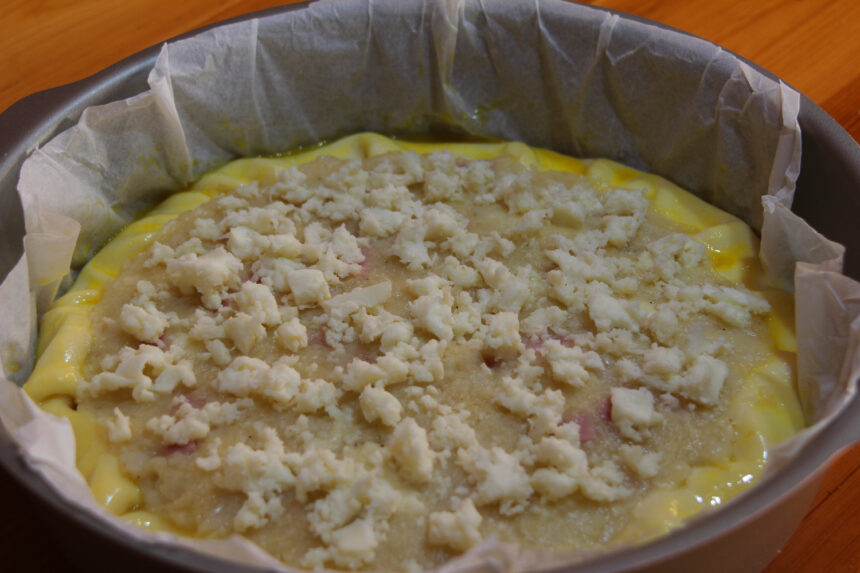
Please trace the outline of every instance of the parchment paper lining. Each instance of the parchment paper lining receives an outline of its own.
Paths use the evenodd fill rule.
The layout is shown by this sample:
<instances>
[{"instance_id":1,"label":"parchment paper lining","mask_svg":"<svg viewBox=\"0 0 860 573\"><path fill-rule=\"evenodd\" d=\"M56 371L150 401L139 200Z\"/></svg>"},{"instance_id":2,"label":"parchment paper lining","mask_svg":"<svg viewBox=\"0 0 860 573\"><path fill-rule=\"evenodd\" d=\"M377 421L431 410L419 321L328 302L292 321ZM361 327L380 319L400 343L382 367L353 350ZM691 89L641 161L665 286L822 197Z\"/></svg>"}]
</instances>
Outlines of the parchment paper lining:
<instances>
[{"instance_id":1,"label":"parchment paper lining","mask_svg":"<svg viewBox=\"0 0 860 573\"><path fill-rule=\"evenodd\" d=\"M31 463L65 496L147 543L180 544L245 563L287 570L242 537L223 541L197 541L144 532L112 516L96 505L75 466L70 425L41 412L18 388L29 375L37 310L43 311L72 267L77 268L140 210L232 158L273 153L359 131L422 135L440 131L524 142L581 157L609 157L664 176L744 219L762 233L762 258L775 283L796 287L799 393L812 426L771 453L771 471L783 465L840 412L853 395L860 364L860 285L839 274L844 249L819 235L789 210L800 165L799 95L780 82L774 82L710 43L586 7L553 0L492 3L469 0L341 0L314 4L307 9L220 27L186 40L165 45L149 78L150 90L129 99L87 109L77 124L34 152L22 167L19 186L26 219L25 255L0 286L0 366L0 420L26 451ZM509 570L582 558L527 552L489 539L443 570Z\"/></svg>"}]
</instances>

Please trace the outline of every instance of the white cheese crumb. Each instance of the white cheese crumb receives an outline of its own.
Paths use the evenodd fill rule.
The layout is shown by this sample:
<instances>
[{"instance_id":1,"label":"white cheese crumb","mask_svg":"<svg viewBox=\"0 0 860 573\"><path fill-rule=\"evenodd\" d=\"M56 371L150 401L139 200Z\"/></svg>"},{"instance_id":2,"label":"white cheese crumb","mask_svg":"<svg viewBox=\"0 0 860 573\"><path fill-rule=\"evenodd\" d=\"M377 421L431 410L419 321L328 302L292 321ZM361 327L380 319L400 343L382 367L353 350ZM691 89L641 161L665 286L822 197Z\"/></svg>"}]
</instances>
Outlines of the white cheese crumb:
<instances>
[{"instance_id":1,"label":"white cheese crumb","mask_svg":"<svg viewBox=\"0 0 860 573\"><path fill-rule=\"evenodd\" d=\"M500 512L504 515L513 515L523 511L533 491L527 474L515 456L498 447L487 449L481 446L475 446L457 451L457 463L465 471L470 482L477 487L475 501L479 505L489 504L497 502L500 504Z\"/></svg>"},{"instance_id":2,"label":"white cheese crumb","mask_svg":"<svg viewBox=\"0 0 860 573\"><path fill-rule=\"evenodd\" d=\"M394 354L387 353L377 359L376 363L370 363L358 358L354 358L347 367L346 372L343 377L343 386L348 390L359 391L369 385L377 385L381 387L391 384L399 383L405 380L409 372L409 365Z\"/></svg>"},{"instance_id":3,"label":"white cheese crumb","mask_svg":"<svg viewBox=\"0 0 860 573\"><path fill-rule=\"evenodd\" d=\"M328 284L322 271L315 269L300 269L287 271L286 279L295 301L297 305L304 306L312 305L321 303L331 297Z\"/></svg>"},{"instance_id":4,"label":"white cheese crumb","mask_svg":"<svg viewBox=\"0 0 860 573\"><path fill-rule=\"evenodd\" d=\"M353 569L357 568L372 561L378 544L377 536L368 518L356 520L331 534L331 556L336 565Z\"/></svg>"},{"instance_id":5,"label":"white cheese crumb","mask_svg":"<svg viewBox=\"0 0 860 573\"><path fill-rule=\"evenodd\" d=\"M681 371L685 354L680 350L676 348L667 348L654 345L644 354L642 367L643 371L648 374L665 375L675 374Z\"/></svg>"},{"instance_id":6,"label":"white cheese crumb","mask_svg":"<svg viewBox=\"0 0 860 573\"><path fill-rule=\"evenodd\" d=\"M201 295L203 304L208 308L217 309L221 303L221 288L237 286L240 281L239 274L243 268L242 262L222 247L219 247L201 256L192 253L168 260L166 267L168 279L184 294L190 294L195 291Z\"/></svg>"},{"instance_id":7,"label":"white cheese crumb","mask_svg":"<svg viewBox=\"0 0 860 573\"><path fill-rule=\"evenodd\" d=\"M532 437L537 438L558 431L559 426L562 422L563 411L565 407L565 401L563 393L559 390L546 390L538 394L533 393L527 388L523 379L518 377L503 376L499 383L498 391L492 401L516 415L526 418L529 424Z\"/></svg>"},{"instance_id":8,"label":"white cheese crumb","mask_svg":"<svg viewBox=\"0 0 860 573\"><path fill-rule=\"evenodd\" d=\"M248 530L262 527L268 523L270 519L280 516L284 510L279 496L271 496L267 498L257 491L248 492L248 497L236 515L233 522L235 529L240 533Z\"/></svg>"},{"instance_id":9,"label":"white cheese crumb","mask_svg":"<svg viewBox=\"0 0 860 573\"><path fill-rule=\"evenodd\" d=\"M749 326L752 315L764 315L770 311L770 305L765 299L744 290L727 287L719 287L707 285L701 289L709 303L704 309L711 314L721 319L729 325L737 327L744 327Z\"/></svg>"},{"instance_id":10,"label":"white cheese crumb","mask_svg":"<svg viewBox=\"0 0 860 573\"><path fill-rule=\"evenodd\" d=\"M549 340L543 345L551 368L553 380L575 387L582 387L588 382L590 375L588 370L601 371L605 368L600 355L593 351L584 351L577 346L566 347L559 340Z\"/></svg>"},{"instance_id":11,"label":"white cheese crumb","mask_svg":"<svg viewBox=\"0 0 860 573\"><path fill-rule=\"evenodd\" d=\"M343 484L353 481L358 470L354 461L350 458L338 459L330 449L309 449L301 454L295 454L287 457L290 465L296 471L296 497L302 503L306 502L309 494L323 490L331 490Z\"/></svg>"},{"instance_id":12,"label":"white cheese crumb","mask_svg":"<svg viewBox=\"0 0 860 573\"><path fill-rule=\"evenodd\" d=\"M155 343L164 333L168 325L168 320L166 315L158 310L153 302L149 301L141 305L124 303L120 313L120 325L123 330L137 339L144 342Z\"/></svg>"},{"instance_id":13,"label":"white cheese crumb","mask_svg":"<svg viewBox=\"0 0 860 573\"><path fill-rule=\"evenodd\" d=\"M165 443L183 445L206 437L212 427L232 423L239 419L244 412L253 406L253 402L247 399L234 402L207 402L202 408L196 408L182 397L174 398L174 403L179 406L175 415L164 415L152 418L146 423L146 429L162 438Z\"/></svg>"},{"instance_id":14,"label":"white cheese crumb","mask_svg":"<svg viewBox=\"0 0 860 573\"><path fill-rule=\"evenodd\" d=\"M513 237L527 237L533 235L544 226L546 220L551 214L551 210L533 210L526 213L511 227L507 230L506 235Z\"/></svg>"},{"instance_id":15,"label":"white cheese crumb","mask_svg":"<svg viewBox=\"0 0 860 573\"><path fill-rule=\"evenodd\" d=\"M308 342L307 329L296 316L281 324L276 331L276 336L279 343L286 349L292 352L296 352L307 346Z\"/></svg>"},{"instance_id":16,"label":"white cheese crumb","mask_svg":"<svg viewBox=\"0 0 860 573\"><path fill-rule=\"evenodd\" d=\"M108 431L108 438L110 442L116 443L129 441L132 436L132 430L130 424L130 417L126 415L116 406L113 410L114 418L104 421Z\"/></svg>"},{"instance_id":17,"label":"white cheese crumb","mask_svg":"<svg viewBox=\"0 0 860 573\"><path fill-rule=\"evenodd\" d=\"M569 441L554 437L543 437L535 449L535 464L547 466L535 470L531 478L531 485L540 496L549 500L557 500L576 492L584 482L590 479L588 473L588 462L585 452Z\"/></svg>"},{"instance_id":18,"label":"white cheese crumb","mask_svg":"<svg viewBox=\"0 0 860 573\"><path fill-rule=\"evenodd\" d=\"M408 305L416 324L441 340L452 340L454 335L453 327L454 321L452 311L452 303L440 294L420 296Z\"/></svg>"},{"instance_id":19,"label":"white cheese crumb","mask_svg":"<svg viewBox=\"0 0 860 573\"><path fill-rule=\"evenodd\" d=\"M331 415L337 411L337 404L342 392L331 383L322 379L303 379L299 392L296 395L296 401L295 410L301 413L313 413L320 410L324 410Z\"/></svg>"},{"instance_id":20,"label":"white cheese crumb","mask_svg":"<svg viewBox=\"0 0 860 573\"><path fill-rule=\"evenodd\" d=\"M381 388L371 386L367 386L361 393L359 399L361 409L366 421L370 423L378 420L383 424L387 426L394 426L399 422L401 417L402 407L399 401L394 395Z\"/></svg>"},{"instance_id":21,"label":"white cheese crumb","mask_svg":"<svg viewBox=\"0 0 860 573\"><path fill-rule=\"evenodd\" d=\"M433 447L438 451L451 451L460 448L467 448L478 445L477 437L473 428L467 424L465 420L466 412L458 414L453 413L436 416L432 423L432 429L429 435L429 440Z\"/></svg>"},{"instance_id":22,"label":"white cheese crumb","mask_svg":"<svg viewBox=\"0 0 860 573\"><path fill-rule=\"evenodd\" d=\"M428 249L428 244L425 240L425 228L421 223L405 222L402 226L391 248L393 253L398 256L401 262L411 270L419 270L428 266L432 263L431 255Z\"/></svg>"},{"instance_id":23,"label":"white cheese crumb","mask_svg":"<svg viewBox=\"0 0 860 573\"><path fill-rule=\"evenodd\" d=\"M659 472L659 462L662 456L659 452L649 452L641 446L624 444L619 451L621 459L635 474L644 479L649 479L655 477Z\"/></svg>"},{"instance_id":24,"label":"white cheese crumb","mask_svg":"<svg viewBox=\"0 0 860 573\"><path fill-rule=\"evenodd\" d=\"M634 389L615 387L611 389L611 418L618 428L622 436L639 442L648 432L648 428L662 421L662 416L654 410L654 396L650 391L644 388Z\"/></svg>"},{"instance_id":25,"label":"white cheese crumb","mask_svg":"<svg viewBox=\"0 0 860 573\"><path fill-rule=\"evenodd\" d=\"M434 454L429 446L426 430L417 424L413 418L405 418L394 429L389 446L391 452L400 472L409 482L422 483L429 481L433 470Z\"/></svg>"},{"instance_id":26,"label":"white cheese crumb","mask_svg":"<svg viewBox=\"0 0 860 573\"><path fill-rule=\"evenodd\" d=\"M467 498L463 501L455 512L435 512L430 514L428 520L428 542L433 545L440 545L451 549L456 552L463 552L478 544L482 539L479 529L482 519L472 500Z\"/></svg>"},{"instance_id":27,"label":"white cheese crumb","mask_svg":"<svg viewBox=\"0 0 860 573\"><path fill-rule=\"evenodd\" d=\"M125 347L110 360L115 364L115 370L97 373L90 381L83 380L78 384L77 392L95 397L107 392L120 389L131 389L133 398L139 402L152 402L157 394L169 394L179 383L192 388L197 382L189 360L176 360L174 353L167 353L154 345L142 344L137 348Z\"/></svg>"},{"instance_id":28,"label":"white cheese crumb","mask_svg":"<svg viewBox=\"0 0 860 573\"><path fill-rule=\"evenodd\" d=\"M550 306L542 307L535 310L521 322L521 328L522 332L532 335L545 335L549 330L562 326L568 317L568 313L563 309L557 306L552 305Z\"/></svg>"},{"instance_id":29,"label":"white cheese crumb","mask_svg":"<svg viewBox=\"0 0 860 573\"><path fill-rule=\"evenodd\" d=\"M359 231L363 236L380 237L386 237L392 234L399 229L401 225L406 218L406 214L389 209L376 207L365 207L360 213Z\"/></svg>"},{"instance_id":30,"label":"white cheese crumb","mask_svg":"<svg viewBox=\"0 0 860 573\"><path fill-rule=\"evenodd\" d=\"M236 297L236 300L239 311L252 316L261 323L268 326L273 326L279 324L281 320L278 304L272 291L268 286L248 281L243 283Z\"/></svg>"},{"instance_id":31,"label":"white cheese crumb","mask_svg":"<svg viewBox=\"0 0 860 573\"><path fill-rule=\"evenodd\" d=\"M358 240L348 231L344 225L339 225L333 233L330 244L330 248L337 257L347 263L361 263L365 258Z\"/></svg>"},{"instance_id":32,"label":"white cheese crumb","mask_svg":"<svg viewBox=\"0 0 860 573\"><path fill-rule=\"evenodd\" d=\"M221 438L215 438L214 440L208 441L206 446L205 455L198 456L194 464L199 468L205 471L210 472L214 471L220 468L222 463L221 457L219 453L221 442Z\"/></svg>"},{"instance_id":33,"label":"white cheese crumb","mask_svg":"<svg viewBox=\"0 0 860 573\"><path fill-rule=\"evenodd\" d=\"M649 327L654 334L657 340L665 344L669 343L678 330L679 325L677 314L668 308L664 307L658 310L649 320Z\"/></svg>"},{"instance_id":34,"label":"white cheese crumb","mask_svg":"<svg viewBox=\"0 0 860 573\"><path fill-rule=\"evenodd\" d=\"M511 312L501 312L489 316L488 323L487 335L485 339L485 344L491 349L500 354L505 354L510 355L519 353L523 349L523 345L519 333L519 323L518 314Z\"/></svg>"},{"instance_id":35,"label":"white cheese crumb","mask_svg":"<svg viewBox=\"0 0 860 573\"><path fill-rule=\"evenodd\" d=\"M359 309L362 342L369 343L378 339L381 349L386 352L394 347L399 343L408 343L413 337L413 326L410 322L399 316L383 310L376 314L368 314L367 309Z\"/></svg>"},{"instance_id":36,"label":"white cheese crumb","mask_svg":"<svg viewBox=\"0 0 860 573\"><path fill-rule=\"evenodd\" d=\"M474 288L480 284L481 277L477 270L467 265L462 263L455 256L447 256L443 262L442 272L446 278L459 288L464 289Z\"/></svg>"},{"instance_id":37,"label":"white cheese crumb","mask_svg":"<svg viewBox=\"0 0 860 573\"><path fill-rule=\"evenodd\" d=\"M228 319L223 324L225 335L230 338L239 350L244 354L249 354L258 342L262 340L266 337L266 329L260 321L258 317L249 315L243 312L240 312Z\"/></svg>"},{"instance_id":38,"label":"white cheese crumb","mask_svg":"<svg viewBox=\"0 0 860 573\"><path fill-rule=\"evenodd\" d=\"M214 240L218 239L222 232L218 224L211 218L199 218L194 221L194 226L190 233L194 237L196 237L202 240Z\"/></svg>"},{"instance_id":39,"label":"white cheese crumb","mask_svg":"<svg viewBox=\"0 0 860 573\"><path fill-rule=\"evenodd\" d=\"M227 235L227 245L230 252L241 260L255 260L260 258L263 254L263 250L268 244L267 238L259 233L253 230L243 226L237 226L230 229Z\"/></svg>"},{"instance_id":40,"label":"white cheese crumb","mask_svg":"<svg viewBox=\"0 0 860 573\"><path fill-rule=\"evenodd\" d=\"M591 470L589 478L583 481L581 488L583 495L595 501L602 502L612 502L629 497L634 491L624 485L624 475L614 462L607 460Z\"/></svg>"},{"instance_id":41,"label":"white cheese crumb","mask_svg":"<svg viewBox=\"0 0 860 573\"><path fill-rule=\"evenodd\" d=\"M281 361L277 362L270 367L266 362L256 358L245 356L239 356L232 361L229 366L218 373L215 380L215 385L218 390L232 395L242 397L256 395L269 399L277 405L284 406L291 404L298 392L301 382L300 374L289 365Z\"/></svg>"},{"instance_id":42,"label":"white cheese crumb","mask_svg":"<svg viewBox=\"0 0 860 573\"><path fill-rule=\"evenodd\" d=\"M428 240L437 241L443 240L453 236L457 231L466 226L466 220L461 216L451 207L443 203L438 203L424 210L422 218L426 231L425 236Z\"/></svg>"},{"instance_id":43,"label":"white cheese crumb","mask_svg":"<svg viewBox=\"0 0 860 573\"><path fill-rule=\"evenodd\" d=\"M601 289L592 289L587 304L589 315L594 322L598 330L605 331L616 328L638 332L638 326L630 315L619 301L608 294Z\"/></svg>"},{"instance_id":44,"label":"white cheese crumb","mask_svg":"<svg viewBox=\"0 0 860 573\"><path fill-rule=\"evenodd\" d=\"M381 304L390 298L392 291L392 286L391 281L383 281L376 284L364 287L358 287L350 291L335 296L329 300L322 303L323 308L332 313L339 312L342 314L348 314L354 312L360 308L371 308Z\"/></svg>"},{"instance_id":45,"label":"white cheese crumb","mask_svg":"<svg viewBox=\"0 0 860 573\"><path fill-rule=\"evenodd\" d=\"M218 339L211 339L204 342L205 347L215 365L222 367L226 366L232 361L232 354L222 340Z\"/></svg>"},{"instance_id":46,"label":"white cheese crumb","mask_svg":"<svg viewBox=\"0 0 860 573\"><path fill-rule=\"evenodd\" d=\"M718 401L721 390L728 375L728 368L724 362L711 356L704 355L696 358L690 368L685 371L681 384L681 393L686 397L704 405L710 406L715 405Z\"/></svg>"}]
</instances>

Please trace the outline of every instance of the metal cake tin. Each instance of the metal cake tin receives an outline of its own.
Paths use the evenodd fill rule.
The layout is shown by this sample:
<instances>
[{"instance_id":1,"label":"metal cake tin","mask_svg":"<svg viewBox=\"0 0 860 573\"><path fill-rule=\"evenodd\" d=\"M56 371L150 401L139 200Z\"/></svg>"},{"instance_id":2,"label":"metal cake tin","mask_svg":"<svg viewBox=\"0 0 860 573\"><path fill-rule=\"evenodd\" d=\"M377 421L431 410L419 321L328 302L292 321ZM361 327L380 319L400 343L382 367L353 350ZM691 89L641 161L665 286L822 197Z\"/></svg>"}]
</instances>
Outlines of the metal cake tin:
<instances>
[{"instance_id":1,"label":"metal cake tin","mask_svg":"<svg viewBox=\"0 0 860 573\"><path fill-rule=\"evenodd\" d=\"M860 399L856 395L843 413L806 445L801 453L781 470L719 510L697 518L688 525L656 541L557 569L580 573L627 571L653 572L758 571L764 568L784 545L802 519L822 483L830 459L860 439ZM130 97L147 89L146 78L155 61L160 46L152 46L86 79L25 97L0 114L0 281L22 255L23 215L16 188L20 166L30 151L75 123L86 107ZM27 491L60 549L85 571L153 571L225 572L255 570L177 547L148 546L127 537L64 499L28 464L17 445L0 424L0 467ZM830 116L805 96L801 96L802 166L792 209L828 238L847 246L844 274L860 281L860 162L860 145ZM306 2L240 16L217 25L298 9ZM623 17L669 29L662 24L618 12ZM776 76L738 56L768 77ZM175 40L198 33L213 25L179 36Z\"/></svg>"}]
</instances>

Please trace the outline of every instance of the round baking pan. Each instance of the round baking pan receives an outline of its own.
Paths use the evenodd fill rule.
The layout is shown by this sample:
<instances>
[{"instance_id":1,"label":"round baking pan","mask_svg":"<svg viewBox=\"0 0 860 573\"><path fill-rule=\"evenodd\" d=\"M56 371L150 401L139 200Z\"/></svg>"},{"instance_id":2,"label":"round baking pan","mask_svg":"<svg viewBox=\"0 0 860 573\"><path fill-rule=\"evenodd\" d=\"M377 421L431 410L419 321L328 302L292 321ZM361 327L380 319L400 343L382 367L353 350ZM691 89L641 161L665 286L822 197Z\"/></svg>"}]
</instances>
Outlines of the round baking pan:
<instances>
[{"instance_id":1,"label":"round baking pan","mask_svg":"<svg viewBox=\"0 0 860 573\"><path fill-rule=\"evenodd\" d=\"M856 396L843 413L804 447L803 451L784 468L726 506L695 519L689 525L653 542L606 555L563 570L582 573L618 571L759 571L769 563L800 522L818 490L829 460L844 448L860 440L860 399ZM0 281L22 255L23 216L16 188L19 169L29 151L75 123L86 107L129 97L147 89L146 78L160 49L156 46L130 57L85 80L28 96L0 114L0 265ZM196 571L221 572L252 569L180 548L144 545L129 538L63 499L41 476L32 470L15 442L0 425L0 466L30 493L58 545L84 571L113 571L120 567L127 571ZM860 245L860 227L855 220L860 210L860 148L835 120L803 95L799 118L802 131L802 168L792 209L829 238L849 246ZM844 274L860 280L860 250L848 248ZM241 16L232 22L302 8L302 3ZM657 23L626 14L622 16L664 27ZM753 67L773 78L768 72L751 63ZM174 39L198 33L209 26Z\"/></svg>"}]
</instances>

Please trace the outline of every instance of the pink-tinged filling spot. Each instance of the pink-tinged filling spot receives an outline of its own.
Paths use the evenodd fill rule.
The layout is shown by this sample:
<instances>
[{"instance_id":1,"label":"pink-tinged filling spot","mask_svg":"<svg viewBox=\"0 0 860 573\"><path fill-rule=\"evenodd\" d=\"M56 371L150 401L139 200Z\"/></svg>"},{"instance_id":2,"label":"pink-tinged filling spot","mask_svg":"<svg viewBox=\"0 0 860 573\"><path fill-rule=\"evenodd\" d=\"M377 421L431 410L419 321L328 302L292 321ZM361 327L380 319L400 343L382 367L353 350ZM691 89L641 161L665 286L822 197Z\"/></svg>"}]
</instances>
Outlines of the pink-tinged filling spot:
<instances>
[{"instance_id":1,"label":"pink-tinged filling spot","mask_svg":"<svg viewBox=\"0 0 860 573\"><path fill-rule=\"evenodd\" d=\"M359 348L355 349L352 353L347 352L346 354L349 356L351 353L352 357L347 358L347 362L351 361L353 357L364 361L371 364L375 364L379 358L379 354L371 348L365 348Z\"/></svg>"},{"instance_id":2,"label":"pink-tinged filling spot","mask_svg":"<svg viewBox=\"0 0 860 573\"><path fill-rule=\"evenodd\" d=\"M365 278L369 275L370 271L371 263L371 252L370 248L366 247L362 247L361 250L363 256L363 260L360 264L361 269L356 276L358 278Z\"/></svg>"},{"instance_id":3,"label":"pink-tinged filling spot","mask_svg":"<svg viewBox=\"0 0 860 573\"><path fill-rule=\"evenodd\" d=\"M594 420L592 415L588 413L580 413L573 418L579 429L580 443L586 443L592 440L596 437L596 433L594 425Z\"/></svg>"},{"instance_id":4,"label":"pink-tinged filling spot","mask_svg":"<svg viewBox=\"0 0 860 573\"><path fill-rule=\"evenodd\" d=\"M324 334L321 332L312 332L308 337L308 346L325 347L329 347L326 341Z\"/></svg>"},{"instance_id":5,"label":"pink-tinged filling spot","mask_svg":"<svg viewBox=\"0 0 860 573\"><path fill-rule=\"evenodd\" d=\"M160 336L156 342L157 346L161 349L167 349L172 345L172 340L170 336L166 333Z\"/></svg>"},{"instance_id":6,"label":"pink-tinged filling spot","mask_svg":"<svg viewBox=\"0 0 860 573\"><path fill-rule=\"evenodd\" d=\"M194 392L187 392L179 395L180 400L174 400L170 406L169 411L170 414L175 414L179 409L183 403L187 403L195 409L202 409L208 403L208 399L202 394Z\"/></svg>"},{"instance_id":7,"label":"pink-tinged filling spot","mask_svg":"<svg viewBox=\"0 0 860 573\"><path fill-rule=\"evenodd\" d=\"M685 408L683 407L681 400L670 400L665 400L661 397L658 402L660 406L667 409L672 412L677 412Z\"/></svg>"},{"instance_id":8,"label":"pink-tinged filling spot","mask_svg":"<svg viewBox=\"0 0 860 573\"><path fill-rule=\"evenodd\" d=\"M198 441L191 441L185 444L173 444L162 448L161 455L167 457L171 456L175 454L188 455L193 454L198 448Z\"/></svg>"},{"instance_id":9,"label":"pink-tinged filling spot","mask_svg":"<svg viewBox=\"0 0 860 573\"><path fill-rule=\"evenodd\" d=\"M484 364L489 368L496 370L503 366L505 362L505 360L497 355L490 351L485 350L481 352L481 358Z\"/></svg>"},{"instance_id":10,"label":"pink-tinged filling spot","mask_svg":"<svg viewBox=\"0 0 860 573\"><path fill-rule=\"evenodd\" d=\"M611 399L608 397L600 400L592 406L590 411L567 411L562 416L561 425L572 421L576 423L579 428L580 443L585 444L595 439L596 435L596 426L610 420L611 416Z\"/></svg>"},{"instance_id":11,"label":"pink-tinged filling spot","mask_svg":"<svg viewBox=\"0 0 860 573\"><path fill-rule=\"evenodd\" d=\"M184 394L185 399L193 408L197 409L201 409L205 407L209 400L203 395L195 392L191 392Z\"/></svg>"},{"instance_id":12,"label":"pink-tinged filling spot","mask_svg":"<svg viewBox=\"0 0 860 573\"><path fill-rule=\"evenodd\" d=\"M539 353L544 353L544 347L546 343L551 340L557 341L563 346L569 348L575 346L574 341L566 337L555 335L546 336L530 340L525 343L526 348L530 348L534 349Z\"/></svg>"},{"instance_id":13,"label":"pink-tinged filling spot","mask_svg":"<svg viewBox=\"0 0 860 573\"><path fill-rule=\"evenodd\" d=\"M607 397L598 403L596 410L601 419L608 421L611 417L612 404L611 403L611 397Z\"/></svg>"},{"instance_id":14,"label":"pink-tinged filling spot","mask_svg":"<svg viewBox=\"0 0 860 573\"><path fill-rule=\"evenodd\" d=\"M257 284L262 284L262 278L260 277L255 278L254 273L247 273L242 276L241 282L243 284L247 282L251 282Z\"/></svg>"}]
</instances>

